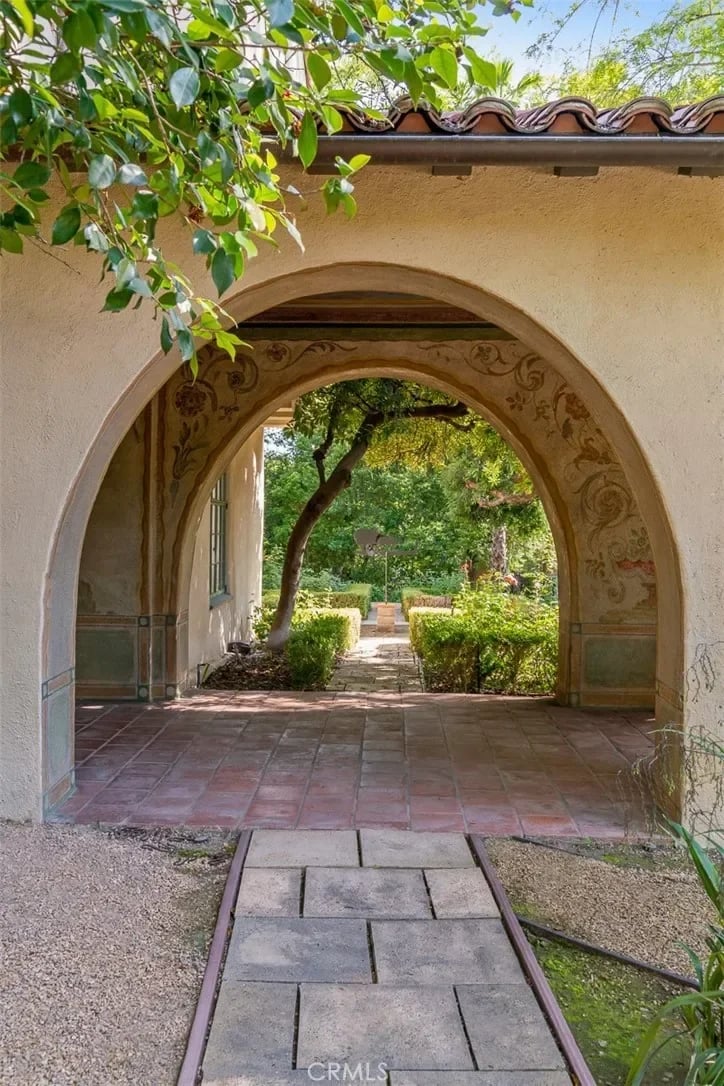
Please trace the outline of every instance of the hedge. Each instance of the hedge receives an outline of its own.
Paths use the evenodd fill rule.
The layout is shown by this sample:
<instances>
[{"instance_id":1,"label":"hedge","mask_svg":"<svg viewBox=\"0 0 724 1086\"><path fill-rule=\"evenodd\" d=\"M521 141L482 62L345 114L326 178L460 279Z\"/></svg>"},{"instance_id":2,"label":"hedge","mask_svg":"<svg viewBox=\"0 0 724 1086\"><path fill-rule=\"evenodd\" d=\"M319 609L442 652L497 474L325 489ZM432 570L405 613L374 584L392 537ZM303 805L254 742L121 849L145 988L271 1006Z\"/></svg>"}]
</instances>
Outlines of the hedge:
<instances>
[{"instance_id":1,"label":"hedge","mask_svg":"<svg viewBox=\"0 0 724 1086\"><path fill-rule=\"evenodd\" d=\"M553 692L557 670L558 626L557 608L523 598L483 593L477 601L468 597L459 611L412 609L410 623L410 639L413 650L421 660L425 689L452 692L496 692L512 694L544 694Z\"/></svg>"},{"instance_id":2,"label":"hedge","mask_svg":"<svg viewBox=\"0 0 724 1086\"><path fill-rule=\"evenodd\" d=\"M360 634L361 617L358 609L346 609L324 610L306 612L295 624L286 647L290 671L292 689L318 689L326 686L333 673L337 655L355 646Z\"/></svg>"},{"instance_id":3,"label":"hedge","mask_svg":"<svg viewBox=\"0 0 724 1086\"><path fill-rule=\"evenodd\" d=\"M453 602L451 596L437 595L420 588L403 588L401 595L402 609L404 617L409 620L409 613L412 608L449 608Z\"/></svg>"},{"instance_id":4,"label":"hedge","mask_svg":"<svg viewBox=\"0 0 724 1086\"><path fill-rule=\"evenodd\" d=\"M367 584L351 584L342 590L326 591L322 590L314 591L303 590L303 598L311 605L326 608L340 609L356 608L360 611L362 618L366 618L371 607L372 586ZM262 596L261 603L262 609L278 606L280 594L278 589L265 591Z\"/></svg>"},{"instance_id":5,"label":"hedge","mask_svg":"<svg viewBox=\"0 0 724 1086\"><path fill-rule=\"evenodd\" d=\"M420 642L422 630L421 625L426 615L448 615L452 614L452 607L440 607L416 606L409 609L408 615L410 641L414 651L415 644Z\"/></svg>"}]
</instances>

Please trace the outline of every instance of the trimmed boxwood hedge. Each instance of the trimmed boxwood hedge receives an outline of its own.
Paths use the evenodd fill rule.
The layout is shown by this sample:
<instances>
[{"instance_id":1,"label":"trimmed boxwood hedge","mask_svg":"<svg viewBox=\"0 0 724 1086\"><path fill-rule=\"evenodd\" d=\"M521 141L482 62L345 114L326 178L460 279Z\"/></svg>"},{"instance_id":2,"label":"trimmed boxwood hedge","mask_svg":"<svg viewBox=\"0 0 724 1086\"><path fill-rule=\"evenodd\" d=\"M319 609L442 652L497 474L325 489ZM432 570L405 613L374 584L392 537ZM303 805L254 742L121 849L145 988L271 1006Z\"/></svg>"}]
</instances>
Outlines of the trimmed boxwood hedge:
<instances>
[{"instance_id":1,"label":"trimmed boxwood hedge","mask_svg":"<svg viewBox=\"0 0 724 1086\"><path fill-rule=\"evenodd\" d=\"M361 618L359 610L355 608L341 609L324 609L307 611L295 623L286 648L286 653L290 668L291 684L294 689L318 689L326 686L334 670L336 658L339 654L354 647L360 636Z\"/></svg>"},{"instance_id":2,"label":"trimmed boxwood hedge","mask_svg":"<svg viewBox=\"0 0 724 1086\"><path fill-rule=\"evenodd\" d=\"M421 661L424 684L427 690L471 693L484 691L514 694L547 694L553 692L557 669L558 643L558 608L523 597L513 597L492 587L488 590L463 594L454 610L413 608L410 612L410 639L412 648Z\"/></svg>"},{"instance_id":3,"label":"trimmed boxwood hedge","mask_svg":"<svg viewBox=\"0 0 724 1086\"><path fill-rule=\"evenodd\" d=\"M402 610L405 618L409 621L409 613L412 608L449 608L453 602L451 596L437 595L420 588L403 588L401 595Z\"/></svg>"},{"instance_id":4,"label":"trimmed boxwood hedge","mask_svg":"<svg viewBox=\"0 0 724 1086\"><path fill-rule=\"evenodd\" d=\"M318 590L310 591L304 590L304 598L309 604L321 607L339 609L356 608L360 611L362 618L366 618L371 606L372 586L367 584L351 584L342 590L328 591ZM277 607L280 594L278 589L263 592L261 603L262 608Z\"/></svg>"}]
</instances>

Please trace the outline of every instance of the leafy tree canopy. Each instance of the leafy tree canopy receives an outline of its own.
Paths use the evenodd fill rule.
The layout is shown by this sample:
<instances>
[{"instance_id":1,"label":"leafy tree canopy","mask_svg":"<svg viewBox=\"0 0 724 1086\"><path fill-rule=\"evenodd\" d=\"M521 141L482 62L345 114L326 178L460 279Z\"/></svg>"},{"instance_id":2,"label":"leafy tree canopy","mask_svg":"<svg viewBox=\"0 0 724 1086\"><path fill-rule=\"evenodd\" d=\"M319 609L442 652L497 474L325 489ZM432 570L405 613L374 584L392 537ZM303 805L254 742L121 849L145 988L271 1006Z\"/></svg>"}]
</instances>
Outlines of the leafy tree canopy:
<instances>
[{"instance_id":1,"label":"leafy tree canopy","mask_svg":"<svg viewBox=\"0 0 724 1086\"><path fill-rule=\"evenodd\" d=\"M685 104L724 92L724 0L698 0L688 3L677 0L664 15L641 32L629 37L618 35L606 49L589 56L586 68L581 68L579 59L575 58L565 66L562 76L543 85L546 97L556 93L583 96L600 105L620 105L637 96L650 95L664 98L675 104ZM540 56L555 41L556 28L538 42L536 55ZM596 0L600 12L615 8L616 0ZM572 18L583 4L577 0L559 25Z\"/></svg>"},{"instance_id":2,"label":"leafy tree canopy","mask_svg":"<svg viewBox=\"0 0 724 1086\"><path fill-rule=\"evenodd\" d=\"M456 406L447 396L408 382L375 380L347 382L308 394L298 400L292 426L267 444L265 542L270 586L280 583L280 561L297 520L320 483L315 459L321 448L330 464L339 462L353 442L366 410L385 408L387 419L371 432L367 452L323 516L318 519L307 542L304 561L308 585L319 575L381 583L382 567L378 561L361 557L354 541L354 528L375 528L399 537L405 554L395 558L392 569L397 583L422 584L452 591L461 580L463 564L474 574L489 567L492 541L497 528L507 528L510 562L517 571L555 572L555 552L545 514L522 464L494 428L470 411L450 420L406 416L405 412L425 406ZM331 418L332 444L326 446Z\"/></svg>"},{"instance_id":3,"label":"leafy tree canopy","mask_svg":"<svg viewBox=\"0 0 724 1086\"><path fill-rule=\"evenodd\" d=\"M159 319L162 349L178 345L183 359L195 365L194 338L213 339L232 354L239 339L223 330L223 311L196 289L189 271L168 260L159 236L159 221L179 213L188 227L189 252L204 259L220 297L230 289L261 244L274 243L281 227L301 245L293 209L301 194L281 180L277 160L280 148L308 167L317 155L318 133L332 134L342 127L341 108L361 108L360 95L337 78L337 62L346 57L406 89L414 101L439 102L441 93L473 78L479 57L473 44L485 31L477 17L487 1L494 14L514 14L527 0L287 0L0 0L0 143L17 167L1 171L0 251L19 254L27 242L55 246L78 244L99 255L111 285L104 308L114 312L148 301ZM363 154L344 162L322 188L327 207L355 213L352 177L368 160ZM57 189L65 201L51 224L42 222L43 206Z\"/></svg>"}]
</instances>

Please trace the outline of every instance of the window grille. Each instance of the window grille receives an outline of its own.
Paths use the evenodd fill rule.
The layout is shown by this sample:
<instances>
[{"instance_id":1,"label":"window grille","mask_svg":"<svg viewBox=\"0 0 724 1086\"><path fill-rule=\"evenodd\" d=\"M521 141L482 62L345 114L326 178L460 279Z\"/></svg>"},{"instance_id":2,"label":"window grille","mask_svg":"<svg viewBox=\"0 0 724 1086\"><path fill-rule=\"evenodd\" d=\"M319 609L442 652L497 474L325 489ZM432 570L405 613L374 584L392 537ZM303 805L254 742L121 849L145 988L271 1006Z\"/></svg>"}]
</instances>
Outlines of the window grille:
<instances>
[{"instance_id":1,"label":"window grille","mask_svg":"<svg viewBox=\"0 0 724 1086\"><path fill-rule=\"evenodd\" d=\"M227 521L228 509L227 486L227 477L224 473L217 482L212 491L210 501L210 537L209 560L209 591L211 600L218 596L226 594L228 590L227 579Z\"/></svg>"}]
</instances>

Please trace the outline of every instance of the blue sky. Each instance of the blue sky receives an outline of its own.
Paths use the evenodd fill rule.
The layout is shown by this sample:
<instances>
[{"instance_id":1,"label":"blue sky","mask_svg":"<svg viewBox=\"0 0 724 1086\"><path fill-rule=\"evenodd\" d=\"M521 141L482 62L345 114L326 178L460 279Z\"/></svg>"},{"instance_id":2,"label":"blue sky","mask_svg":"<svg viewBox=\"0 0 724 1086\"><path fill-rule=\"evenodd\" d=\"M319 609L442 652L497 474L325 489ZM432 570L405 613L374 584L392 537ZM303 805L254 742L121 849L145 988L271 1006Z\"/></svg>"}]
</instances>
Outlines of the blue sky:
<instances>
[{"instance_id":1,"label":"blue sky","mask_svg":"<svg viewBox=\"0 0 724 1086\"><path fill-rule=\"evenodd\" d=\"M577 66L584 68L593 34L593 54L604 49L611 39L634 34L652 23L671 7L672 0L619 0L618 5L612 0L608 0L596 26L596 19L603 0L584 0L580 8L559 35L552 53L546 58L535 63L525 56L526 49L534 43L542 33L550 31L556 20L567 13L571 5L571 0L534 0L534 7L525 9L518 23L505 16L494 18L486 6L481 10L481 23L490 27L490 31L480 42L480 52L510 58L515 61L515 73L520 75L529 70L559 71L567 54L577 58Z\"/></svg>"}]
</instances>

